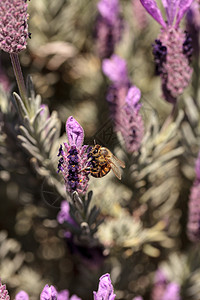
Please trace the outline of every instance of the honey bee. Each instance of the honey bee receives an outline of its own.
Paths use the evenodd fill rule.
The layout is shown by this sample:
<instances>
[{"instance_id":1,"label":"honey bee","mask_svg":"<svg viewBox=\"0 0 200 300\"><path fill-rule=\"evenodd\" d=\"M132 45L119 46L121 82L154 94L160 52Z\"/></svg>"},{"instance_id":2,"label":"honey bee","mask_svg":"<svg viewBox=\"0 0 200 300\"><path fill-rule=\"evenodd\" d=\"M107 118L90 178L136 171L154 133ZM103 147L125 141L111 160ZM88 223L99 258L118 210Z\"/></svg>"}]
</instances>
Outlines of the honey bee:
<instances>
[{"instance_id":1,"label":"honey bee","mask_svg":"<svg viewBox=\"0 0 200 300\"><path fill-rule=\"evenodd\" d=\"M92 149L89 154L89 158L91 158L90 162L90 166L85 169L91 172L90 173L93 177L100 178L104 176L109 173L111 169L112 169L117 178L121 180L121 176L120 167L125 168L125 163L113 155L111 151L106 148L101 146L97 143Z\"/></svg>"}]
</instances>

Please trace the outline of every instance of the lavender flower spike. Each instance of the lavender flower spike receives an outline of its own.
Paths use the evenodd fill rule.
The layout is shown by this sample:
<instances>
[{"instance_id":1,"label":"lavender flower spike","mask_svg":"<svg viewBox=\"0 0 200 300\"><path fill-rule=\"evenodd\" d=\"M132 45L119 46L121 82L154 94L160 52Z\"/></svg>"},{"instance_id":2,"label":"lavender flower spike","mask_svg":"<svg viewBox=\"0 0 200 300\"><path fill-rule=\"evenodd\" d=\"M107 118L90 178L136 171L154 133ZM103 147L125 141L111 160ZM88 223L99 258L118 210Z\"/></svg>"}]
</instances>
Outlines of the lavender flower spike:
<instances>
[{"instance_id":1,"label":"lavender flower spike","mask_svg":"<svg viewBox=\"0 0 200 300\"><path fill-rule=\"evenodd\" d=\"M26 48L27 43L27 39L29 35L28 32L27 17L28 19L27 9L27 5L26 1L22 0L1 0L0 3L0 49L6 52L11 53L18 53Z\"/></svg>"},{"instance_id":2,"label":"lavender flower spike","mask_svg":"<svg viewBox=\"0 0 200 300\"><path fill-rule=\"evenodd\" d=\"M51 285L49 288L48 284L46 284L43 290L40 295L40 300L57 300L57 291L54 286Z\"/></svg>"},{"instance_id":3,"label":"lavender flower spike","mask_svg":"<svg viewBox=\"0 0 200 300\"><path fill-rule=\"evenodd\" d=\"M26 292L22 290L21 292L20 290L20 292L16 294L15 299L16 300L29 300L29 296Z\"/></svg>"},{"instance_id":4,"label":"lavender flower spike","mask_svg":"<svg viewBox=\"0 0 200 300\"><path fill-rule=\"evenodd\" d=\"M10 300L10 298L8 294L8 291L6 289L6 285L1 283L1 278L0 281L0 299L3 300Z\"/></svg>"},{"instance_id":5,"label":"lavender flower spike","mask_svg":"<svg viewBox=\"0 0 200 300\"><path fill-rule=\"evenodd\" d=\"M109 57L113 54L115 46L119 41L121 38L121 36L123 28L123 21L121 17L120 16L119 1L117 0L100 0L97 5L98 10L99 14L97 18L95 33L96 37L96 41L97 51L100 57L100 58L104 58Z\"/></svg>"},{"instance_id":6,"label":"lavender flower spike","mask_svg":"<svg viewBox=\"0 0 200 300\"><path fill-rule=\"evenodd\" d=\"M179 95L181 95L190 82L192 71L189 65L191 58L191 41L187 33L183 32L181 28L179 28L179 23L189 8L193 0L161 0L165 9L167 20L166 24L164 21L155 0L140 0L142 4L147 11L161 26L161 31L159 37L155 40L155 44L153 46L153 52L155 60L157 75L161 75L163 96L168 102L175 104Z\"/></svg>"},{"instance_id":7,"label":"lavender flower spike","mask_svg":"<svg viewBox=\"0 0 200 300\"><path fill-rule=\"evenodd\" d=\"M139 111L140 111L141 105L139 102L140 101L141 93L139 89L135 86L132 86L128 91L125 101L125 105L120 109L120 113L118 114L117 123L117 128L121 133L125 142L126 150L130 153L136 151L140 148L144 133L144 126L142 118Z\"/></svg>"},{"instance_id":8,"label":"lavender flower spike","mask_svg":"<svg viewBox=\"0 0 200 300\"><path fill-rule=\"evenodd\" d=\"M66 123L66 131L68 139L69 144L64 143L64 149L61 144L58 154L59 158L58 167L58 172L62 173L65 183L67 191L71 193L75 191L79 193L85 193L87 189L89 177L88 176L89 172L82 171L87 165L88 157L87 152L88 148L87 144L82 146L84 137L84 133L83 129L79 123L71 116L68 119Z\"/></svg>"},{"instance_id":9,"label":"lavender flower spike","mask_svg":"<svg viewBox=\"0 0 200 300\"><path fill-rule=\"evenodd\" d=\"M114 300L116 296L114 293L113 288L110 277L110 274L107 273L100 277L100 281L98 290L97 292L93 292L94 298L94 300Z\"/></svg>"}]
</instances>

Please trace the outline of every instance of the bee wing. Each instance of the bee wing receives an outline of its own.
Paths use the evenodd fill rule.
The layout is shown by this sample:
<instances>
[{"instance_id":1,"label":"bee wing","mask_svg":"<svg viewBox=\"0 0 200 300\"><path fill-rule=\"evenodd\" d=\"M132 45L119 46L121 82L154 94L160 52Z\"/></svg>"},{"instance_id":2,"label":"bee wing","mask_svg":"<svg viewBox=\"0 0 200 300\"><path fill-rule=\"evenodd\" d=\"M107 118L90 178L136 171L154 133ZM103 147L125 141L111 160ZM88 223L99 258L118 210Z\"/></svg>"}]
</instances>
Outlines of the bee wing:
<instances>
[{"instance_id":1,"label":"bee wing","mask_svg":"<svg viewBox=\"0 0 200 300\"><path fill-rule=\"evenodd\" d=\"M121 180L121 173L119 167L115 165L112 161L109 161L111 168L118 179Z\"/></svg>"},{"instance_id":2,"label":"bee wing","mask_svg":"<svg viewBox=\"0 0 200 300\"><path fill-rule=\"evenodd\" d=\"M112 157L108 160L117 166L119 166L123 168L125 168L125 163L117 158L117 157L112 154Z\"/></svg>"}]
</instances>

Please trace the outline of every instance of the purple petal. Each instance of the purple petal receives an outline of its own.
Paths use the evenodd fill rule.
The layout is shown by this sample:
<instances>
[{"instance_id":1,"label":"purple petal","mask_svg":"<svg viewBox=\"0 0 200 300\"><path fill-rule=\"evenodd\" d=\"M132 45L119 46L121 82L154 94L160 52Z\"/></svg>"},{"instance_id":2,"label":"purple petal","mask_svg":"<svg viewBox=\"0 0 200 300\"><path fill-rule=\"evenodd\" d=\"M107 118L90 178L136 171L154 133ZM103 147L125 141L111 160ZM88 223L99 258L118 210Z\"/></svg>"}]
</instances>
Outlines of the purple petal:
<instances>
[{"instance_id":1,"label":"purple petal","mask_svg":"<svg viewBox=\"0 0 200 300\"><path fill-rule=\"evenodd\" d=\"M110 274L107 273L100 277L99 287L97 292L93 292L94 298L94 300L114 300L116 296L114 293L112 284L111 283Z\"/></svg>"},{"instance_id":2,"label":"purple petal","mask_svg":"<svg viewBox=\"0 0 200 300\"><path fill-rule=\"evenodd\" d=\"M20 291L20 292L16 294L15 299L16 300L29 300L29 295L24 291Z\"/></svg>"},{"instance_id":3,"label":"purple petal","mask_svg":"<svg viewBox=\"0 0 200 300\"><path fill-rule=\"evenodd\" d=\"M69 291L67 290L63 290L59 292L58 292L57 296L57 300L69 300Z\"/></svg>"},{"instance_id":4,"label":"purple petal","mask_svg":"<svg viewBox=\"0 0 200 300\"><path fill-rule=\"evenodd\" d=\"M142 4L149 14L163 27L166 28L166 24L164 20L163 19L162 15L155 1L153 0L140 0Z\"/></svg>"},{"instance_id":5,"label":"purple petal","mask_svg":"<svg viewBox=\"0 0 200 300\"><path fill-rule=\"evenodd\" d=\"M57 292L54 286L51 285L50 288L48 285L49 284L45 285L45 286L42 292L41 291L40 300L57 300Z\"/></svg>"},{"instance_id":6,"label":"purple petal","mask_svg":"<svg viewBox=\"0 0 200 300\"><path fill-rule=\"evenodd\" d=\"M128 75L126 61L120 57L116 55L112 55L110 59L104 59L102 65L102 69L104 74L114 83L119 84L123 84L128 82Z\"/></svg>"},{"instance_id":7,"label":"purple petal","mask_svg":"<svg viewBox=\"0 0 200 300\"><path fill-rule=\"evenodd\" d=\"M66 131L68 138L68 139L70 146L76 145L75 146L80 149L83 143L84 137L84 131L80 124L71 116L67 119L66 126Z\"/></svg>"},{"instance_id":8,"label":"purple petal","mask_svg":"<svg viewBox=\"0 0 200 300\"><path fill-rule=\"evenodd\" d=\"M189 8L193 1L194 0L180 0L179 7L179 9L176 20L175 27L178 27L179 24L184 15Z\"/></svg>"},{"instance_id":9,"label":"purple petal","mask_svg":"<svg viewBox=\"0 0 200 300\"><path fill-rule=\"evenodd\" d=\"M142 300L144 299L140 296L136 296L138 297L134 297L133 300Z\"/></svg>"},{"instance_id":10,"label":"purple petal","mask_svg":"<svg viewBox=\"0 0 200 300\"><path fill-rule=\"evenodd\" d=\"M134 107L137 111L138 112L141 107L141 104L137 103L140 101L141 95L141 91L135 86L131 86L133 87L129 88L127 95L125 100L127 104L131 107Z\"/></svg>"},{"instance_id":11,"label":"purple petal","mask_svg":"<svg viewBox=\"0 0 200 300\"><path fill-rule=\"evenodd\" d=\"M114 22L119 13L119 4L118 0L101 0L97 5L99 11L102 16L103 17L109 21L112 22Z\"/></svg>"},{"instance_id":12,"label":"purple petal","mask_svg":"<svg viewBox=\"0 0 200 300\"><path fill-rule=\"evenodd\" d=\"M180 286L176 283L173 282L168 284L164 294L161 300L181 300L180 295Z\"/></svg>"},{"instance_id":13,"label":"purple petal","mask_svg":"<svg viewBox=\"0 0 200 300\"><path fill-rule=\"evenodd\" d=\"M168 23L168 25L172 25L175 18L177 12L177 8L179 5L180 0L162 0L162 2L166 12Z\"/></svg>"}]
</instances>

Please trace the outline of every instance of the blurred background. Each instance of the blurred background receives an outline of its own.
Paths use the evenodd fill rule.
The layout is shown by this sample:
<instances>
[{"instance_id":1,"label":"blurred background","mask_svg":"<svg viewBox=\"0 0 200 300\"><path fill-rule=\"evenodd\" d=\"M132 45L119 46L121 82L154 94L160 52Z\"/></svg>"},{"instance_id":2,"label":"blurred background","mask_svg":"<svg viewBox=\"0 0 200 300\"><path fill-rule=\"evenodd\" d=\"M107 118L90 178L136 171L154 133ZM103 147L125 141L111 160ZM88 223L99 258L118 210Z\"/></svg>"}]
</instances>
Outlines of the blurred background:
<instances>
[{"instance_id":1,"label":"blurred background","mask_svg":"<svg viewBox=\"0 0 200 300\"><path fill-rule=\"evenodd\" d=\"M165 289L167 284L174 282L180 287L180 300L200 300L200 257L198 239L191 243L187 235L188 205L191 188L195 179L195 162L197 158L200 144L199 49L194 52L192 63L194 70L191 84L180 98L173 122L163 131L162 126L172 109L171 104L163 100L160 78L156 75L152 52L152 45L160 30L159 26L146 12L138 0L120 0L120 16L124 21L122 38L115 46L114 52L126 60L130 79L142 92L142 116L145 126L145 133L140 150L130 154L126 152L118 135L113 130L113 125L106 96L109 82L102 72L102 60L99 55L96 31L98 16L97 1L91 0L35 0L28 3L30 39L26 50L20 53L20 60L25 78L31 74L36 94L41 94L42 103L48 106L50 113L57 111L60 130L60 137L55 145L53 164L56 170L58 148L61 142L66 141L65 124L68 117L72 115L85 130L85 144L93 145L95 140L110 149L116 156L125 161L126 165L120 182L111 172L102 179L91 178L89 188L93 193L91 208L95 205L100 209L100 216L104 219L95 236L96 242L87 246L69 238L64 238L65 227L56 221L64 196L56 182L64 186L61 176L56 179L49 173L41 173L34 165L33 160L34 156L22 146L18 138L20 121L12 101L12 92L17 90L9 55L1 50L0 57L0 108L0 275L2 282L6 284L12 299L17 292L22 289L29 293L30 299L37 300L45 284L54 285L58 290L69 289L70 295L75 294L84 299L93 299L92 291L97 291L99 278L103 273L110 272L117 299L131 299L140 294L144 299L159 300L164 299L154 289ZM155 274L158 269L163 271L164 287L156 281ZM193 32L199 40L199 31L193 28ZM200 217L200 205L197 200L196 207ZM181 26L187 26L187 18Z\"/></svg>"}]
</instances>

